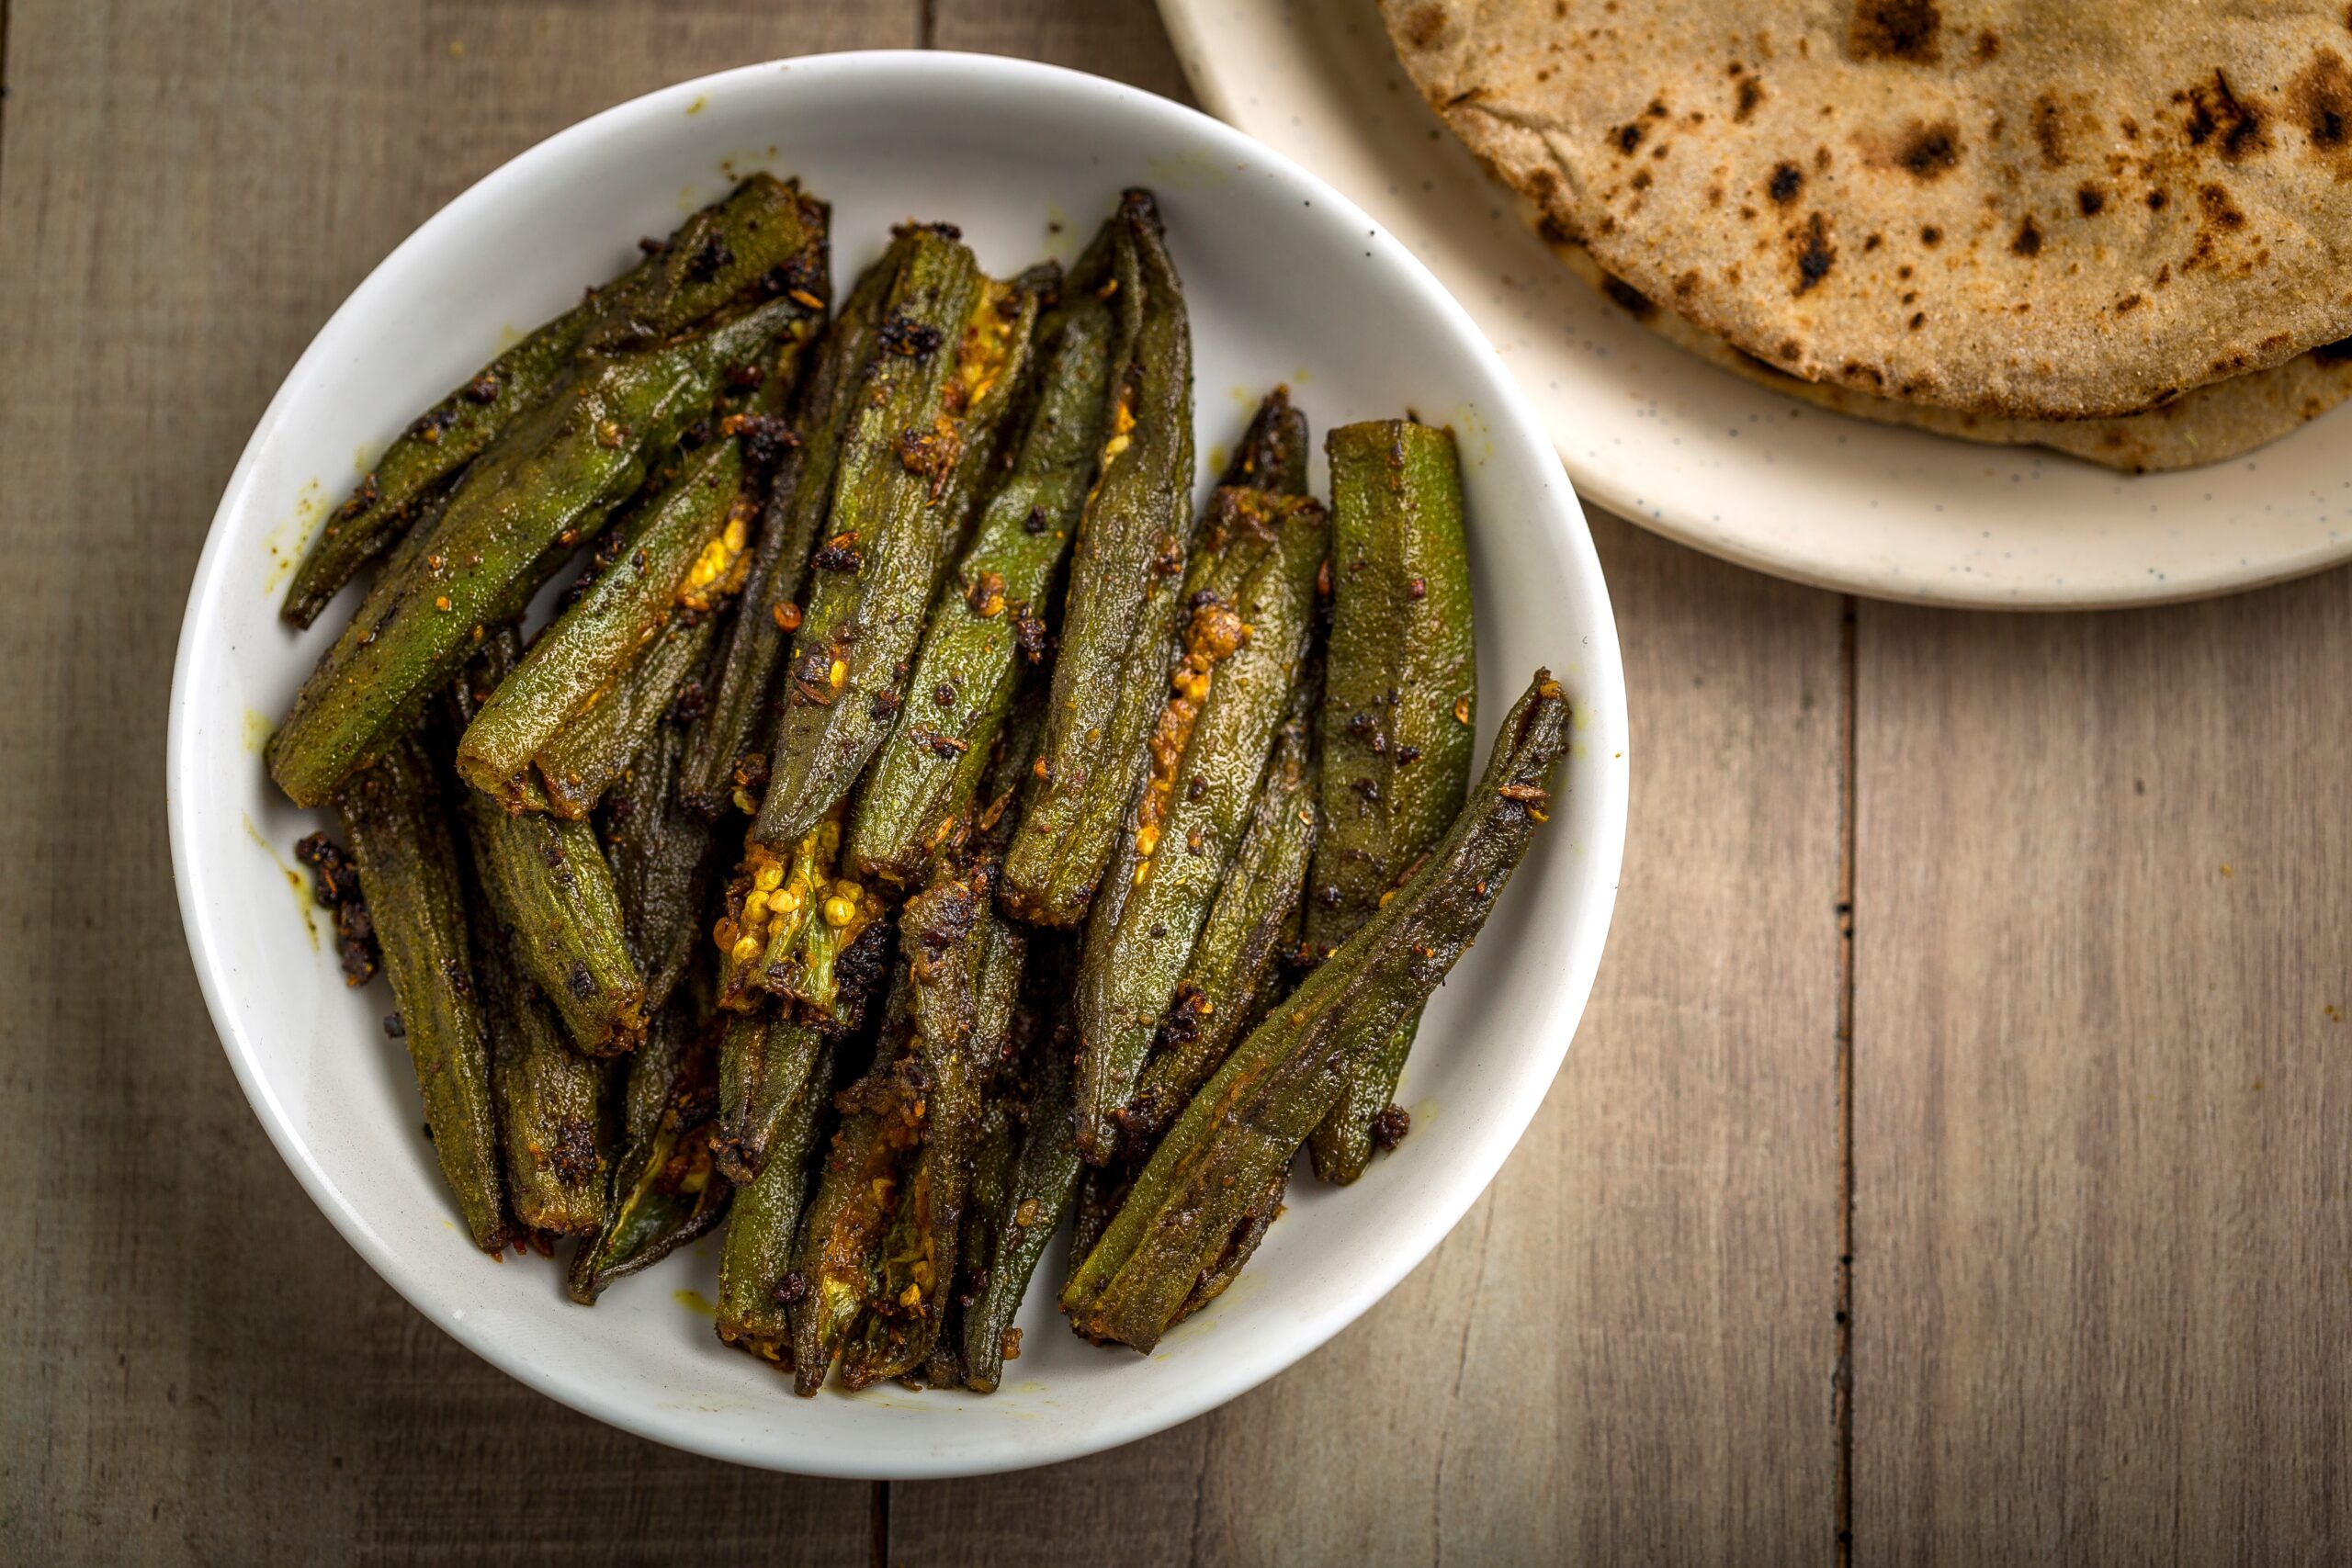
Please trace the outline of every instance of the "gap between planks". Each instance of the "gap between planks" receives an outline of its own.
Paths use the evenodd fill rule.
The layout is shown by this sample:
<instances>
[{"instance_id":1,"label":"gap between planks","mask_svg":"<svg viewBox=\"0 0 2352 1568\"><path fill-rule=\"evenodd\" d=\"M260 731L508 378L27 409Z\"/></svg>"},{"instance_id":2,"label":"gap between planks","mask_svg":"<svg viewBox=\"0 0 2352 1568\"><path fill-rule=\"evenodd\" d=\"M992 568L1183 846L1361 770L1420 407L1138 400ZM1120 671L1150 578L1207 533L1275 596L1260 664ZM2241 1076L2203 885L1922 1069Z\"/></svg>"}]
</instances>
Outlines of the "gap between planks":
<instances>
[{"instance_id":1,"label":"gap between planks","mask_svg":"<svg viewBox=\"0 0 2352 1568\"><path fill-rule=\"evenodd\" d=\"M1856 875L1858 674L1858 600L1849 594L1842 599L1839 658L1838 868L1836 912L1838 998L1835 1016L1837 1149L1837 1257L1834 1279L1834 1348L1832 1392L1836 1448L1834 1513L1838 1568L1847 1568L1851 1562L1853 1480L1852 1332L1855 1190L1854 1118L1855 897Z\"/></svg>"}]
</instances>

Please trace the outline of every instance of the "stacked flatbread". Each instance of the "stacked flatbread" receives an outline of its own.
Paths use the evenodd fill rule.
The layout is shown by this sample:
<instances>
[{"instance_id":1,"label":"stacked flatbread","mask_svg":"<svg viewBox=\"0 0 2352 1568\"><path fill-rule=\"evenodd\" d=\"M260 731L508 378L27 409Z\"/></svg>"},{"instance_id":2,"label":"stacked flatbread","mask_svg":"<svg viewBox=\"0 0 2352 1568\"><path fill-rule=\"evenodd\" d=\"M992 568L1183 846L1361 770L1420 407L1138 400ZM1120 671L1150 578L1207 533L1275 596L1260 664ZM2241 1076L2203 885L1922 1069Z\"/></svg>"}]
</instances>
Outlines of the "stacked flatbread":
<instances>
[{"instance_id":1,"label":"stacked flatbread","mask_svg":"<svg viewBox=\"0 0 2352 1568\"><path fill-rule=\"evenodd\" d=\"M2321 4L2162 0L1382 0L1404 65L1455 133L1531 203L1544 234L1573 267L1669 340L1739 374L1849 413L1984 441L2046 445L2127 470L2194 467L2261 446L2352 396L2352 14L2343 0Z\"/></svg>"}]
</instances>

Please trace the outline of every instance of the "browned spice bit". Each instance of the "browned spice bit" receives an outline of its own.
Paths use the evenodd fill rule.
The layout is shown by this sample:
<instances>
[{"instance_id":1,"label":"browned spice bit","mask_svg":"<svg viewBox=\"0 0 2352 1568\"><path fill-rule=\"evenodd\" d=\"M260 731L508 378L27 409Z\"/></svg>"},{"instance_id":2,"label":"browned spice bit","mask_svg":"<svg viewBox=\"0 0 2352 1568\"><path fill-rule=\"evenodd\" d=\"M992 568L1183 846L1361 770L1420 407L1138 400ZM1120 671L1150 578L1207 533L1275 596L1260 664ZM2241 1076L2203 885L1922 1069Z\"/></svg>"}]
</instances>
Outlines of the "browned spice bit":
<instances>
[{"instance_id":1,"label":"browned spice bit","mask_svg":"<svg viewBox=\"0 0 2352 1568\"><path fill-rule=\"evenodd\" d=\"M786 601L774 607L772 615L775 624L781 631L788 633L796 631L802 623L802 610L798 604Z\"/></svg>"},{"instance_id":2,"label":"browned spice bit","mask_svg":"<svg viewBox=\"0 0 2352 1568\"><path fill-rule=\"evenodd\" d=\"M1424 578L1417 576L1408 581L1408 595L1413 600L1418 601L1426 597L1427 585Z\"/></svg>"},{"instance_id":3,"label":"browned spice bit","mask_svg":"<svg viewBox=\"0 0 2352 1568\"><path fill-rule=\"evenodd\" d=\"M314 880L313 896L317 904L331 912L335 933L338 959L347 986L364 986L375 974L380 961L371 917L366 905L356 867L345 851L322 832L307 836L295 846L296 859L311 869Z\"/></svg>"},{"instance_id":4,"label":"browned spice bit","mask_svg":"<svg viewBox=\"0 0 2352 1568\"><path fill-rule=\"evenodd\" d=\"M484 371L467 383L462 394L468 400L479 404L486 404L495 400L499 390L499 380L493 372Z\"/></svg>"},{"instance_id":5,"label":"browned spice bit","mask_svg":"<svg viewBox=\"0 0 2352 1568\"><path fill-rule=\"evenodd\" d=\"M1023 521L1023 531L1034 536L1046 533L1050 522L1041 507L1033 505Z\"/></svg>"},{"instance_id":6,"label":"browned spice bit","mask_svg":"<svg viewBox=\"0 0 2352 1568\"><path fill-rule=\"evenodd\" d=\"M404 1021L399 1011L395 1010L385 1015L382 1021L382 1028L388 1037L395 1039L403 1039L407 1033Z\"/></svg>"},{"instance_id":7,"label":"browned spice bit","mask_svg":"<svg viewBox=\"0 0 2352 1568\"><path fill-rule=\"evenodd\" d=\"M854 547L857 536L853 532L844 532L829 539L814 552L811 560L816 570L856 573L862 569L862 555ZM797 613L796 609L795 620L797 625Z\"/></svg>"},{"instance_id":8,"label":"browned spice bit","mask_svg":"<svg viewBox=\"0 0 2352 1568\"><path fill-rule=\"evenodd\" d=\"M883 324L878 333L879 345L886 352L908 357L923 357L937 350L944 340L944 333L937 326L911 319L902 312L894 312Z\"/></svg>"},{"instance_id":9,"label":"browned spice bit","mask_svg":"<svg viewBox=\"0 0 2352 1568\"><path fill-rule=\"evenodd\" d=\"M1466 725L1471 724L1471 711L1472 698L1470 694L1464 694L1457 697L1453 709L1453 715L1457 722Z\"/></svg>"},{"instance_id":10,"label":"browned spice bit","mask_svg":"<svg viewBox=\"0 0 2352 1568\"><path fill-rule=\"evenodd\" d=\"M1032 613L1029 605L1023 604L1016 608L1014 626L1016 647L1032 665L1041 662L1048 649L1049 637L1046 624Z\"/></svg>"},{"instance_id":11,"label":"browned spice bit","mask_svg":"<svg viewBox=\"0 0 2352 1568\"><path fill-rule=\"evenodd\" d=\"M804 288L789 288L786 292L789 298L810 311L821 311L824 308L823 300Z\"/></svg>"},{"instance_id":12,"label":"browned spice bit","mask_svg":"<svg viewBox=\"0 0 2352 1568\"><path fill-rule=\"evenodd\" d=\"M1371 1135L1375 1147L1385 1152L1393 1151L1409 1132L1411 1121L1409 1113L1393 1101L1375 1116L1371 1128Z\"/></svg>"},{"instance_id":13,"label":"browned spice bit","mask_svg":"<svg viewBox=\"0 0 2352 1568\"><path fill-rule=\"evenodd\" d=\"M1001 572L984 569L969 585L966 593L967 602L973 614L983 618L991 618L1002 613L1005 607L1004 581Z\"/></svg>"},{"instance_id":14,"label":"browned spice bit","mask_svg":"<svg viewBox=\"0 0 2352 1568\"><path fill-rule=\"evenodd\" d=\"M876 690L870 700L869 711L876 719L886 719L897 712L901 705L902 699L895 690L885 687Z\"/></svg>"},{"instance_id":15,"label":"browned spice bit","mask_svg":"<svg viewBox=\"0 0 2352 1568\"><path fill-rule=\"evenodd\" d=\"M617 422L608 420L599 422L595 431L595 438L600 446L611 449L621 447L628 436L623 426Z\"/></svg>"},{"instance_id":16,"label":"browned spice bit","mask_svg":"<svg viewBox=\"0 0 2352 1568\"><path fill-rule=\"evenodd\" d=\"M922 733L919 738L934 754L943 757L960 755L969 751L969 743L959 739L937 732Z\"/></svg>"},{"instance_id":17,"label":"browned spice bit","mask_svg":"<svg viewBox=\"0 0 2352 1568\"><path fill-rule=\"evenodd\" d=\"M797 1270L788 1270L773 1285L772 1295L777 1303L787 1307L797 1304L806 1299L808 1288L806 1276Z\"/></svg>"},{"instance_id":18,"label":"browned spice bit","mask_svg":"<svg viewBox=\"0 0 2352 1568\"><path fill-rule=\"evenodd\" d=\"M1317 581L1317 593L1319 598L1329 598L1332 592L1332 582L1330 563L1328 555L1318 568Z\"/></svg>"}]
</instances>

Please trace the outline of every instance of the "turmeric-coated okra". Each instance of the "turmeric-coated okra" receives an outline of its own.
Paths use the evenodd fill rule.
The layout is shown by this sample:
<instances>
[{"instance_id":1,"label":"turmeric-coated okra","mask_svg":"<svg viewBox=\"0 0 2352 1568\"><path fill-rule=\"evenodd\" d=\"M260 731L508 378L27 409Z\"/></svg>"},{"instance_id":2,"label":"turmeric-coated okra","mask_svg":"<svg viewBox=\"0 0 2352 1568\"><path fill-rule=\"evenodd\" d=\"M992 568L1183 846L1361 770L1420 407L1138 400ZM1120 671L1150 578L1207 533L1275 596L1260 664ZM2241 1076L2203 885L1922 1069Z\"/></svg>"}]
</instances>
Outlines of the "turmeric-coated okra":
<instances>
[{"instance_id":1,"label":"turmeric-coated okra","mask_svg":"<svg viewBox=\"0 0 2352 1568\"><path fill-rule=\"evenodd\" d=\"M989 870L984 867L964 877L944 878L907 903L901 916L901 949L910 984L913 1080L922 1093L916 1140L895 1174L888 1223L882 1229L873 1292L842 1346L842 1384L852 1390L913 1372L930 1359L951 1298L968 1181L984 1129L983 1099L1010 1037L1025 949L1025 939L993 914Z\"/></svg>"},{"instance_id":2,"label":"turmeric-coated okra","mask_svg":"<svg viewBox=\"0 0 2352 1568\"><path fill-rule=\"evenodd\" d=\"M716 607L673 616L623 670L605 694L542 746L535 759L538 784L551 811L573 819L587 817L625 773L649 737L672 715L688 686L707 663L721 611Z\"/></svg>"},{"instance_id":3,"label":"turmeric-coated okra","mask_svg":"<svg viewBox=\"0 0 2352 1568\"><path fill-rule=\"evenodd\" d=\"M1080 1334L1148 1350L1223 1264L1261 1208L1273 1181L1340 1096L1350 1040L1367 1052L1419 1010L1475 938L1544 818L1549 778L1567 742L1567 699L1547 671L1541 671L1504 721L1484 773L1465 807L1411 877L1238 1047L1154 1150L1120 1211L1063 1292L1061 1304Z\"/></svg>"},{"instance_id":4,"label":"turmeric-coated okra","mask_svg":"<svg viewBox=\"0 0 2352 1568\"><path fill-rule=\"evenodd\" d=\"M1046 650L1045 601L1069 546L1100 451L1112 330L1112 310L1091 291L1072 287L1040 325L1036 385L1012 445L1010 467L983 503L969 547L934 599L920 652L903 689L899 716L859 790L850 832L850 860L860 874L903 885L918 882L933 857L967 827L982 766L1027 665L1041 661Z\"/></svg>"},{"instance_id":5,"label":"turmeric-coated okra","mask_svg":"<svg viewBox=\"0 0 2352 1568\"><path fill-rule=\"evenodd\" d=\"M722 1245L716 1325L719 1338L791 1371L793 1351L788 1310L803 1285L793 1271L793 1244L812 1188L811 1156L818 1147L833 1092L834 1044L823 1037L797 1092L780 1114L764 1166L754 1179L735 1188Z\"/></svg>"},{"instance_id":6,"label":"turmeric-coated okra","mask_svg":"<svg viewBox=\"0 0 2352 1568\"><path fill-rule=\"evenodd\" d=\"M719 1123L714 1137L714 1156L723 1173L739 1184L751 1183L763 1174L777 1139L828 1053L828 1042L835 1032L785 1010L730 1014L719 1050Z\"/></svg>"},{"instance_id":7,"label":"turmeric-coated okra","mask_svg":"<svg viewBox=\"0 0 2352 1568\"><path fill-rule=\"evenodd\" d=\"M864 944L888 909L876 890L842 873L844 807L837 807L797 841L780 852L751 838L726 889L721 913L711 932L721 956L718 987L720 1005L735 1010L760 1011L776 999L837 1029L854 1026L861 1013L869 977L855 955L874 952ZM843 963L850 964L849 985L844 986Z\"/></svg>"},{"instance_id":8,"label":"turmeric-coated okra","mask_svg":"<svg viewBox=\"0 0 2352 1568\"><path fill-rule=\"evenodd\" d=\"M1013 1081L1004 1098L1016 1123L1017 1145L1001 1200L975 1212L974 1222L982 1230L962 1252L970 1262L959 1285L961 1369L965 1385L979 1393L994 1392L1005 1359L1019 1355L1019 1332L1012 1325L1046 1247L1071 1207L1082 1168L1072 1134L1075 1036L1062 1022L1075 942L1068 934L1033 933L1016 1027L1019 1036Z\"/></svg>"},{"instance_id":9,"label":"turmeric-coated okra","mask_svg":"<svg viewBox=\"0 0 2352 1568\"><path fill-rule=\"evenodd\" d=\"M1094 1165L1113 1159L1121 1143L1120 1127L1157 1032L1191 961L1194 944L1258 798L1271 751L1307 658L1328 532L1321 506L1310 498L1223 488L1216 495L1187 572L1179 656L1152 732L1146 779L1127 814L1127 829L1090 914L1074 1002L1080 1037L1076 1134L1080 1153Z\"/></svg>"},{"instance_id":10,"label":"turmeric-coated okra","mask_svg":"<svg viewBox=\"0 0 2352 1568\"><path fill-rule=\"evenodd\" d=\"M379 576L355 618L310 678L267 750L272 776L297 804L316 805L372 752L388 742L456 672L484 628L520 615L536 588L643 481L650 463L710 406L729 368L759 360L806 308L787 298L750 310L683 342L623 355L582 356L544 400L509 424L466 472L425 539L400 570Z\"/></svg>"},{"instance_id":11,"label":"turmeric-coated okra","mask_svg":"<svg viewBox=\"0 0 2352 1568\"><path fill-rule=\"evenodd\" d=\"M829 510L843 431L861 389L896 278L914 241L912 231L898 236L880 260L866 269L816 344L809 371L797 390L790 412L797 443L787 451L773 478L738 613L729 622L707 689L706 711L690 730L681 773L681 796L691 810L714 822L737 797L736 772L753 758L763 779L773 730L772 699L777 672L803 615L800 604L815 542ZM756 799L742 807L755 813Z\"/></svg>"},{"instance_id":12,"label":"turmeric-coated okra","mask_svg":"<svg viewBox=\"0 0 2352 1568\"><path fill-rule=\"evenodd\" d=\"M349 781L336 799L398 1008L396 1016L415 1072L435 1154L474 1244L497 1253L509 1238L492 1097L489 1032L474 981L458 861L430 760L415 737L403 737Z\"/></svg>"},{"instance_id":13,"label":"turmeric-coated okra","mask_svg":"<svg viewBox=\"0 0 2352 1568\"><path fill-rule=\"evenodd\" d=\"M603 1103L606 1067L572 1049L544 993L519 964L514 917L504 905L492 869L492 846L469 811L459 812L466 844L464 889L475 978L491 1040L491 1080L512 1213L524 1227L543 1235L590 1233L603 1223L611 1152ZM492 634L445 694L445 710L431 733L443 753L499 682L520 659L520 636L511 624Z\"/></svg>"},{"instance_id":14,"label":"turmeric-coated okra","mask_svg":"<svg viewBox=\"0 0 2352 1568\"><path fill-rule=\"evenodd\" d=\"M715 873L713 828L680 800L679 772L684 734L674 715L655 726L604 795L600 811L601 835L624 916L627 941L643 976L648 1014L661 1010L701 940L704 906Z\"/></svg>"},{"instance_id":15,"label":"turmeric-coated okra","mask_svg":"<svg viewBox=\"0 0 2352 1568\"><path fill-rule=\"evenodd\" d=\"M636 510L600 552L600 570L555 621L534 640L519 669L502 682L459 740L458 769L474 787L516 807L519 783L537 761L549 786L561 785L564 773L543 761L572 728L594 714L625 710L636 690L630 676L653 655L683 612L700 620L741 588L757 502L744 489L744 461L739 441L725 437L684 457L670 482ZM550 787L550 800L563 816L582 817L583 788L576 782L561 800ZM656 711L669 700L664 694L652 702Z\"/></svg>"},{"instance_id":16,"label":"turmeric-coated okra","mask_svg":"<svg viewBox=\"0 0 2352 1568\"><path fill-rule=\"evenodd\" d=\"M763 174L747 180L727 197L689 218L662 251L498 355L415 420L390 445L354 494L336 509L307 553L288 590L280 615L296 628L308 627L343 585L412 528L426 498L487 447L501 429L544 393L583 346L607 350L647 344L675 334L754 288L822 291L827 209L793 186Z\"/></svg>"},{"instance_id":17,"label":"turmeric-coated okra","mask_svg":"<svg viewBox=\"0 0 2352 1568\"><path fill-rule=\"evenodd\" d=\"M621 1156L613 1170L605 1224L579 1247L567 1271L567 1291L576 1302L590 1305L613 1280L646 1268L715 1226L726 1213L731 1190L710 1158L716 1093L713 1044L692 998L681 990L657 1018L642 1048L628 1063Z\"/></svg>"},{"instance_id":18,"label":"turmeric-coated okra","mask_svg":"<svg viewBox=\"0 0 2352 1568\"><path fill-rule=\"evenodd\" d=\"M1295 944L1299 908L1318 818L1313 746L1314 703L1295 694L1293 710L1278 737L1247 829L1219 887L1166 1013L1121 1129L1132 1159L1147 1152L1272 1001L1285 950ZM1301 682L1302 691L1320 692L1319 673Z\"/></svg>"},{"instance_id":19,"label":"turmeric-coated okra","mask_svg":"<svg viewBox=\"0 0 2352 1568\"><path fill-rule=\"evenodd\" d=\"M987 463L1028 362L1039 302L1034 288L984 278L967 247L946 231L917 231L892 288L874 352L842 434L822 543L811 557L811 583L787 668L769 776L753 832L760 843L781 848L804 837L843 799L886 736L904 696L903 682L941 568L956 548L954 504L969 494L958 470Z\"/></svg>"},{"instance_id":20,"label":"turmeric-coated okra","mask_svg":"<svg viewBox=\"0 0 2352 1568\"><path fill-rule=\"evenodd\" d=\"M1078 268L1069 287L1106 293L1114 316L1111 378L1097 480L1085 504L1073 551L1037 792L1028 805L1005 862L1004 895L1009 909L1035 923L1066 928L1079 924L1113 855L1126 808L1138 786L1173 645L1192 526L1190 502L1193 463L1191 342L1183 297L1152 197L1140 189L1126 192L1110 223L1107 265Z\"/></svg>"},{"instance_id":21,"label":"turmeric-coated okra","mask_svg":"<svg viewBox=\"0 0 2352 1568\"><path fill-rule=\"evenodd\" d=\"M1328 952L1352 932L1406 877L1458 812L1472 768L1476 681L1472 605L1458 458L1451 433L1409 420L1385 420L1338 427L1327 438L1333 497L1333 603L1322 733L1323 834L1315 850L1304 932L1314 951ZM1351 1063L1339 1103L1310 1143L1316 1173L1328 1182L1352 1182L1381 1142L1393 1142L1401 1111L1384 1120L1419 1021L1415 1013L1371 1052L1344 1043Z\"/></svg>"},{"instance_id":22,"label":"turmeric-coated okra","mask_svg":"<svg viewBox=\"0 0 2352 1568\"><path fill-rule=\"evenodd\" d=\"M646 983L629 947L628 929L612 869L591 824L561 818L543 810L512 813L481 791L467 789L463 807L482 884L513 937L512 954L519 969L546 996L576 1046L592 1055L616 1055L635 1048L643 1032L648 1011ZM510 624L488 637L474 667L486 687L513 668L520 640ZM456 704L462 714L473 705L474 694L465 692Z\"/></svg>"}]
</instances>

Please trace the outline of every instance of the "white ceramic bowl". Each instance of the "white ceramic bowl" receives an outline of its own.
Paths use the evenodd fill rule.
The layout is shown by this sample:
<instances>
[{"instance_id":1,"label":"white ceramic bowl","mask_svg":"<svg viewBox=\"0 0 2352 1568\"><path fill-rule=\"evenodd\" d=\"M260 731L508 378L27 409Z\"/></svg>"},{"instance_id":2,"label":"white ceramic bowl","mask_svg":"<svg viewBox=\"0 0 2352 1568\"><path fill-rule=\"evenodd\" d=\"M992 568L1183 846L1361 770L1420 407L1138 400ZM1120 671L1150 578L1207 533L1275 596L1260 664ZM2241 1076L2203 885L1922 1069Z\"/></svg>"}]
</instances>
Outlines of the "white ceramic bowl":
<instances>
[{"instance_id":1,"label":"white ceramic bowl","mask_svg":"<svg viewBox=\"0 0 2352 1568\"><path fill-rule=\"evenodd\" d=\"M167 758L173 849L182 910L201 985L239 1077L278 1151L345 1238L423 1314L516 1378L584 1412L667 1443L751 1464L847 1476L938 1476L1044 1464L1134 1439L1213 1407L1295 1361L1364 1311L1433 1247L1492 1179L1551 1084L1589 991L1612 904L1626 813L1625 717L1619 652L1606 592L1577 503L1546 437L1483 337L1416 260L1322 182L1220 123L1146 93L1069 72L991 57L898 52L835 55L750 67L657 92L566 130L486 177L401 244L323 327L271 403L228 485L194 581L177 657ZM1302 1182L1242 1280L1148 1358L1086 1347L1057 1325L1043 1280L1024 1309L1025 1350L995 1396L881 1390L797 1400L775 1371L716 1342L703 1302L716 1293L711 1243L616 1286L594 1311L566 1302L553 1264L487 1261L467 1246L430 1153L404 1052L380 1031L388 993L346 990L290 858L293 842L319 824L266 784L258 745L345 611L298 638L274 618L289 559L389 434L519 330L550 315L748 168L798 174L834 207L837 280L878 253L890 223L911 216L958 222L992 272L1074 252L1127 183L1158 191L1192 306L1203 477L1221 459L1262 389L1286 381L1317 428L1412 409L1459 432L1472 516L1485 735L1540 662L1569 686L1578 723L1553 818L1486 935L1430 1010L1401 1097L1415 1115L1412 1136L1349 1190Z\"/></svg>"}]
</instances>

